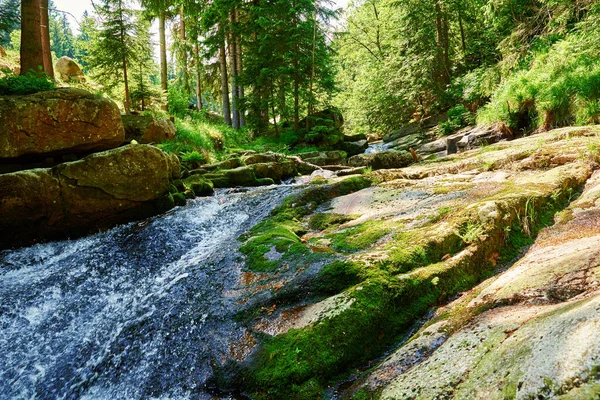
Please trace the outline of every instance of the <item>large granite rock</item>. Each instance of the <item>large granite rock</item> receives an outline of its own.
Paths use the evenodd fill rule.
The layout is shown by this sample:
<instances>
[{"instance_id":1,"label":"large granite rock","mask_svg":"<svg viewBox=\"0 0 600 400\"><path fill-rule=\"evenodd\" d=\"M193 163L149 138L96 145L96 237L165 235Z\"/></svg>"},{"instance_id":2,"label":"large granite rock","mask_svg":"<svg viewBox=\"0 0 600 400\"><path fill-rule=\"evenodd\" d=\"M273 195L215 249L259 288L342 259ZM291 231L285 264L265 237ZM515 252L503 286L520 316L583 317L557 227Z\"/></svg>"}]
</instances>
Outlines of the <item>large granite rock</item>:
<instances>
[{"instance_id":1,"label":"large granite rock","mask_svg":"<svg viewBox=\"0 0 600 400\"><path fill-rule=\"evenodd\" d=\"M113 224L154 214L160 210L156 200L168 191L170 182L180 174L179 159L152 146L142 145L132 145L91 155L75 162L61 164L53 168L37 169L0 175L0 230L5 233L0 240L0 247L32 239L66 235L74 235L109 227Z\"/></svg>"},{"instance_id":2,"label":"large granite rock","mask_svg":"<svg viewBox=\"0 0 600 400\"><path fill-rule=\"evenodd\" d=\"M121 145L125 138L123 126L117 105L111 100L94 95L84 90L71 88L36 93L32 95L0 97L0 158L14 158L28 155L37 156L107 150Z\"/></svg>"},{"instance_id":3,"label":"large granite rock","mask_svg":"<svg viewBox=\"0 0 600 400\"><path fill-rule=\"evenodd\" d=\"M340 165L345 163L346 153L342 151L316 151L314 152L310 152L298 154L297 156L306 162L319 166L336 165Z\"/></svg>"},{"instance_id":4,"label":"large granite rock","mask_svg":"<svg viewBox=\"0 0 600 400\"><path fill-rule=\"evenodd\" d=\"M145 144L158 143L175 137L177 131L175 125L169 120L159 118L155 118L151 116L129 115L124 115L122 118L125 131L125 140L128 141L135 140L139 143Z\"/></svg>"},{"instance_id":5,"label":"large granite rock","mask_svg":"<svg viewBox=\"0 0 600 400\"><path fill-rule=\"evenodd\" d=\"M350 142L342 142L341 148L347 153L347 156L352 156L360 154L365 152L365 151L368 147L368 141L366 140L358 140L360 141Z\"/></svg>"},{"instance_id":6,"label":"large granite rock","mask_svg":"<svg viewBox=\"0 0 600 400\"><path fill-rule=\"evenodd\" d=\"M81 69L77 63L72 59L66 56L63 56L57 60L55 65L56 71L60 76L61 79L66 82L73 81L80 82L85 81L84 75Z\"/></svg>"},{"instance_id":7,"label":"large granite rock","mask_svg":"<svg viewBox=\"0 0 600 400\"><path fill-rule=\"evenodd\" d=\"M374 170L383 169L403 168L415 162L414 158L409 152L389 150L373 154L360 154L349 158L348 165L352 167L370 167Z\"/></svg>"}]
</instances>

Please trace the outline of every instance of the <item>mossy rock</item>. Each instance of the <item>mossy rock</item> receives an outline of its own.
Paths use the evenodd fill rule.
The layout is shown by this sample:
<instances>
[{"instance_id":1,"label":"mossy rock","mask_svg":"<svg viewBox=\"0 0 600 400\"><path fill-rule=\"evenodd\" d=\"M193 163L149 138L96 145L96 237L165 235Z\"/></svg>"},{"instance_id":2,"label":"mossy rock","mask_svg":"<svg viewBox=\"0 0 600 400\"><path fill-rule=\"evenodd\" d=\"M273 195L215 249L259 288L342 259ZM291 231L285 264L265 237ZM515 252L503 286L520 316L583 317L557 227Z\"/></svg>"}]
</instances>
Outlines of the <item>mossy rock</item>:
<instances>
[{"instance_id":1,"label":"mossy rock","mask_svg":"<svg viewBox=\"0 0 600 400\"><path fill-rule=\"evenodd\" d=\"M213 182L201 176L197 175L192 175L184 180L184 186L189 189L193 190L196 196L211 196L214 192L214 187Z\"/></svg>"},{"instance_id":2,"label":"mossy rock","mask_svg":"<svg viewBox=\"0 0 600 400\"><path fill-rule=\"evenodd\" d=\"M253 168L246 166L233 169L222 171L223 174L228 180L231 186L256 186L257 183L255 174Z\"/></svg>"},{"instance_id":3,"label":"mossy rock","mask_svg":"<svg viewBox=\"0 0 600 400\"><path fill-rule=\"evenodd\" d=\"M176 204L175 205L174 195L170 193L167 194L162 196L155 200L154 204L156 209L158 213L162 213L172 209Z\"/></svg>"},{"instance_id":4,"label":"mossy rock","mask_svg":"<svg viewBox=\"0 0 600 400\"><path fill-rule=\"evenodd\" d=\"M268 178L257 178L256 181L259 186L265 186L274 185L275 183L276 182L272 179L267 177Z\"/></svg>"},{"instance_id":5,"label":"mossy rock","mask_svg":"<svg viewBox=\"0 0 600 400\"><path fill-rule=\"evenodd\" d=\"M182 193L176 193L172 195L174 201L174 205L177 206L185 206L186 204L186 200L187 200L184 194Z\"/></svg>"},{"instance_id":6,"label":"mossy rock","mask_svg":"<svg viewBox=\"0 0 600 400\"><path fill-rule=\"evenodd\" d=\"M250 167L254 172L255 176L259 179L264 178L269 178L276 182L280 182L283 175L283 170L282 166L278 163L271 162L269 163L257 163L250 166Z\"/></svg>"}]
</instances>

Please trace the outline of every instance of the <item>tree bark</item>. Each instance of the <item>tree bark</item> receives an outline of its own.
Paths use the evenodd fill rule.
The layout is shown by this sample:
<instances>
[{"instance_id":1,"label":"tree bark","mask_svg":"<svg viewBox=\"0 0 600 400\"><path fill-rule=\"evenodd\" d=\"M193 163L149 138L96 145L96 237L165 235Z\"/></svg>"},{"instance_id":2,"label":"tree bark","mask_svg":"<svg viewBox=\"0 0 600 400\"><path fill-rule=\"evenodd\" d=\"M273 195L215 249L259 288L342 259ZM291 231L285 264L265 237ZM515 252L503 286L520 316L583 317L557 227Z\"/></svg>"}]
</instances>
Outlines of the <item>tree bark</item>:
<instances>
[{"instance_id":1,"label":"tree bark","mask_svg":"<svg viewBox=\"0 0 600 400\"><path fill-rule=\"evenodd\" d=\"M242 64L242 54L241 39L239 34L235 42L236 46L235 51L235 58L237 73L238 78L242 73L243 69ZM246 125L245 120L244 111L238 104L240 127L244 127ZM238 92L236 97L241 101L244 97L244 89L242 85L241 86L238 81L237 88ZM237 25L239 21L239 12L236 7L234 10L234 19Z\"/></svg>"},{"instance_id":2,"label":"tree bark","mask_svg":"<svg viewBox=\"0 0 600 400\"><path fill-rule=\"evenodd\" d=\"M450 83L449 47L449 30L446 12L443 8L439 0L435 0L435 6L436 18L435 22L436 28L436 80L440 85L445 86Z\"/></svg>"},{"instance_id":3,"label":"tree bark","mask_svg":"<svg viewBox=\"0 0 600 400\"><path fill-rule=\"evenodd\" d=\"M316 41L316 35L317 31L316 18L317 14L316 9L313 18L313 32L312 55L312 67L309 88L308 108L307 112L306 125L306 130L309 131L309 118L313 112L313 84L315 73L315 63Z\"/></svg>"},{"instance_id":4,"label":"tree bark","mask_svg":"<svg viewBox=\"0 0 600 400\"><path fill-rule=\"evenodd\" d=\"M293 79L294 81L293 85L294 107L294 132L299 132L299 77L298 64L299 50L297 42L294 42L294 57L293 61L294 73ZM296 13L294 13L292 23L295 26L297 26L297 18ZM295 9L295 2L293 2L293 6Z\"/></svg>"},{"instance_id":5,"label":"tree bark","mask_svg":"<svg viewBox=\"0 0 600 400\"><path fill-rule=\"evenodd\" d=\"M220 43L219 52L220 67L221 79L221 86L223 106L223 114L225 123L230 126L232 125L231 114L231 110L229 96L228 79L227 64L225 46L225 40L223 36Z\"/></svg>"},{"instance_id":6,"label":"tree bark","mask_svg":"<svg viewBox=\"0 0 600 400\"><path fill-rule=\"evenodd\" d=\"M161 84L161 90L164 92L168 92L167 61L166 40L165 29L165 11L161 9L159 12L159 32L160 54L160 62Z\"/></svg>"},{"instance_id":7,"label":"tree bark","mask_svg":"<svg viewBox=\"0 0 600 400\"><path fill-rule=\"evenodd\" d=\"M50 78L54 79L54 73L52 61L52 56L50 46L49 22L48 7L48 0L40 0L40 27L41 31L40 33L42 41L43 63L43 67L44 71Z\"/></svg>"},{"instance_id":8,"label":"tree bark","mask_svg":"<svg viewBox=\"0 0 600 400\"><path fill-rule=\"evenodd\" d=\"M180 22L179 31L181 43L180 55L180 59L182 76L182 82L184 89L185 93L190 93L189 76L187 59L186 44L186 35L184 15L184 8L182 5L179 11L180 15Z\"/></svg>"},{"instance_id":9,"label":"tree bark","mask_svg":"<svg viewBox=\"0 0 600 400\"><path fill-rule=\"evenodd\" d=\"M196 86L197 108L200 112L203 108L202 99L201 68L201 62L199 52L199 48L198 43L194 43L194 51L196 66Z\"/></svg>"},{"instance_id":10,"label":"tree bark","mask_svg":"<svg viewBox=\"0 0 600 400\"><path fill-rule=\"evenodd\" d=\"M130 114L131 100L128 82L127 58L124 53L122 58L123 66L123 76L124 80L125 96L124 108L126 114ZM121 20L124 21L123 12L123 5L121 1L119 1L119 5L120 15ZM125 43L125 33L122 28L120 34L120 39L122 43Z\"/></svg>"},{"instance_id":11,"label":"tree bark","mask_svg":"<svg viewBox=\"0 0 600 400\"><path fill-rule=\"evenodd\" d=\"M20 59L21 74L24 75L31 71L39 75L42 73L44 64L42 39L41 34L41 25L40 0L22 0L21 5L21 36Z\"/></svg>"},{"instance_id":12,"label":"tree bark","mask_svg":"<svg viewBox=\"0 0 600 400\"><path fill-rule=\"evenodd\" d=\"M228 34L229 54L229 63L231 74L230 74L232 101L231 105L232 117L232 127L237 130L240 126L240 121L239 112L237 106L239 102L238 100L237 79L237 75L236 47L237 47L235 37L233 30L234 22L233 11L230 15L230 30Z\"/></svg>"}]
</instances>

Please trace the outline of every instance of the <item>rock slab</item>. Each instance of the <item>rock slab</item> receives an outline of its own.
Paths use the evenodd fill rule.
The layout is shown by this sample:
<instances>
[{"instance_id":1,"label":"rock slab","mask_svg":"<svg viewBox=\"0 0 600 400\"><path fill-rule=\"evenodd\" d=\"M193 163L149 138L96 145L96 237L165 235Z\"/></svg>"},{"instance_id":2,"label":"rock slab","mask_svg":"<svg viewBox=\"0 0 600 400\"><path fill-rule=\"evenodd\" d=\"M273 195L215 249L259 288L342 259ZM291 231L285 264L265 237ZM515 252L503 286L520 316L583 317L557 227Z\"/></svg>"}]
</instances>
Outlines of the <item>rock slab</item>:
<instances>
[{"instance_id":1,"label":"rock slab","mask_svg":"<svg viewBox=\"0 0 600 400\"><path fill-rule=\"evenodd\" d=\"M107 150L121 145L125 137L123 125L118 107L114 102L81 89L65 88L23 96L5 96L0 98L0 158L9 159L24 156L38 156Z\"/></svg>"},{"instance_id":2,"label":"rock slab","mask_svg":"<svg viewBox=\"0 0 600 400\"><path fill-rule=\"evenodd\" d=\"M0 231L10 233L0 238L0 247L41 238L79 234L109 227L117 223L151 215L159 211L153 202L168 191L170 182L179 176L179 162L176 158L152 146L144 145L130 145L124 147L91 155L75 162L61 164L53 168L37 169L0 175Z\"/></svg>"}]
</instances>

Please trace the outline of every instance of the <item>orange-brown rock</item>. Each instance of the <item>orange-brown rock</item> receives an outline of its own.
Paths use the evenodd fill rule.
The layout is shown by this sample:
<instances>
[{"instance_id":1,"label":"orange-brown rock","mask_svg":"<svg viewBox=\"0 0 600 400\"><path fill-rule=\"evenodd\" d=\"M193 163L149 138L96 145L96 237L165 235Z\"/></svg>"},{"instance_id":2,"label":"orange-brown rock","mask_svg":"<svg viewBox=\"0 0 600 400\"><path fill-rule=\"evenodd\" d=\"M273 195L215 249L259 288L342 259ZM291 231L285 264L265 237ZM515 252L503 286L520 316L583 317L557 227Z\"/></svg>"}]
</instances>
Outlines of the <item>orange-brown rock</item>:
<instances>
[{"instance_id":1,"label":"orange-brown rock","mask_svg":"<svg viewBox=\"0 0 600 400\"><path fill-rule=\"evenodd\" d=\"M124 140L124 130L117 104L108 99L100 97L81 89L65 88L22 96L0 96L0 158L14 158L27 155L48 155L107 150L121 145Z\"/></svg>"},{"instance_id":2,"label":"orange-brown rock","mask_svg":"<svg viewBox=\"0 0 600 400\"><path fill-rule=\"evenodd\" d=\"M147 144L154 143L159 143L165 140L174 138L176 134L176 129L174 124L168 120L159 118L155 118L151 116L129 115L124 115L122 118L125 131L126 141L136 140L139 143Z\"/></svg>"}]
</instances>

